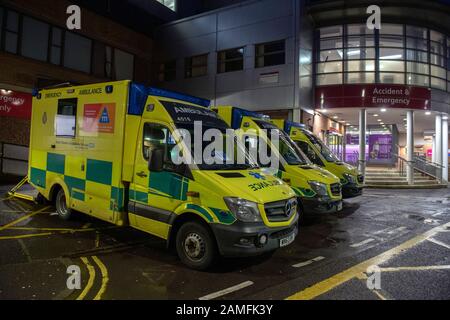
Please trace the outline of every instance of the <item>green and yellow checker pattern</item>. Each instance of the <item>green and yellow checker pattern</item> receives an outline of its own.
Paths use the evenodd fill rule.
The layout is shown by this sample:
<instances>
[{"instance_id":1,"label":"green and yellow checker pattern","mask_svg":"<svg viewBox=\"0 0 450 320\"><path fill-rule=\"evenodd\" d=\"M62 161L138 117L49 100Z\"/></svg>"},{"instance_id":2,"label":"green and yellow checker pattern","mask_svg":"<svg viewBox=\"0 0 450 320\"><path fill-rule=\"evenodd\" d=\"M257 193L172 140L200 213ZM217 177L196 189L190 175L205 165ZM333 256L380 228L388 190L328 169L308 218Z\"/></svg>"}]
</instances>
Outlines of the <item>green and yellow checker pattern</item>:
<instances>
[{"instance_id":1,"label":"green and yellow checker pattern","mask_svg":"<svg viewBox=\"0 0 450 320\"><path fill-rule=\"evenodd\" d=\"M228 210L221 209L208 206L206 207L191 203L189 201L187 194L190 184L195 186L196 182L175 173L162 171L164 172L151 172L148 181L148 193L141 192L132 188L130 190L129 201L134 201L138 203L154 207L158 207L165 209L175 202L180 206L185 205L187 211L196 213L201 216L210 223L215 223L232 224L237 220L232 213ZM178 208L173 208L174 212Z\"/></svg>"},{"instance_id":2,"label":"green and yellow checker pattern","mask_svg":"<svg viewBox=\"0 0 450 320\"><path fill-rule=\"evenodd\" d=\"M50 189L57 179L64 182L68 189L71 200L76 200L82 202L94 201L98 204L94 207L99 207L104 210L119 211L124 211L124 187L117 181L113 181L113 166L112 162L85 158L72 155L69 156L57 153L43 152L34 150L30 168L30 182L35 186L46 191L45 193L49 195Z\"/></svg>"},{"instance_id":3,"label":"green and yellow checker pattern","mask_svg":"<svg viewBox=\"0 0 450 320\"><path fill-rule=\"evenodd\" d=\"M316 192L311 189L307 188L298 187L294 186L291 185L291 187L298 197L307 198L312 198L316 196ZM286 176L288 175L284 172L280 170L279 170L275 176L281 179L288 177Z\"/></svg>"}]
</instances>

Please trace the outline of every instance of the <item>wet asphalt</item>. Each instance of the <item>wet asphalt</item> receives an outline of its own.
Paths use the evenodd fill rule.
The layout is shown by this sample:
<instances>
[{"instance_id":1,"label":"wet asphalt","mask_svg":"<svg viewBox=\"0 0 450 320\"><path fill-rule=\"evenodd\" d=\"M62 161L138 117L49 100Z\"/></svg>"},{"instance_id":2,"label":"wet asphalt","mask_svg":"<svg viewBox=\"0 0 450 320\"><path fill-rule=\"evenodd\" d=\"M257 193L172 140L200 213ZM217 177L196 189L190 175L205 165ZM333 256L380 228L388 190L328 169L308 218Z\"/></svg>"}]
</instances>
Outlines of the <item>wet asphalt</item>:
<instances>
[{"instance_id":1,"label":"wet asphalt","mask_svg":"<svg viewBox=\"0 0 450 320\"><path fill-rule=\"evenodd\" d=\"M71 221L62 221L55 214L55 208L15 199L7 199L7 192L13 185L0 185L0 299L82 299L86 300L97 299L271 299L302 298L350 300L371 299L450 299L450 189L426 190L365 190L363 196L345 201L344 210L340 213L308 217L302 224L299 236L293 244L270 255L255 258L223 259L209 272L197 272L184 267L173 252L167 250L163 241L131 228L119 228L81 214ZM372 278L369 272L354 271L355 267L375 257L383 257L376 266L381 268L377 278ZM81 272L80 289L68 289L68 266L78 266ZM372 291L368 287L368 278L380 280ZM384 259L386 251L391 253L388 259ZM426 233L425 239L419 236Z\"/></svg>"}]
</instances>

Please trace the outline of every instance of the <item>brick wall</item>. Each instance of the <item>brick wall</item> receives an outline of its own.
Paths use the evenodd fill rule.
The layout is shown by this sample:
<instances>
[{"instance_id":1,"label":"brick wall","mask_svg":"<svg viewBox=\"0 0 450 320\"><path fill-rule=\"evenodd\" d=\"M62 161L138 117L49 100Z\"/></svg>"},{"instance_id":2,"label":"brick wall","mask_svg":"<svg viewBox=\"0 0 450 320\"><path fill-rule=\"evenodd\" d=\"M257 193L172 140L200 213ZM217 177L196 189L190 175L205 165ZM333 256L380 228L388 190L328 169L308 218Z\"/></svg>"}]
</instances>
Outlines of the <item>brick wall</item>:
<instances>
[{"instance_id":1,"label":"brick wall","mask_svg":"<svg viewBox=\"0 0 450 320\"><path fill-rule=\"evenodd\" d=\"M77 32L89 38L101 42L112 47L131 53L135 55L135 80L143 83L152 84L151 76L153 40L144 34L132 30L104 17L82 8L82 30ZM100 78L89 74L7 53L0 51L0 88L16 90L16 87L27 88L29 93L37 85L38 79L47 79L59 82L67 82L83 84L108 81L108 79ZM66 8L73 3L62 0L2 0L1 5L18 12L41 20L65 29L67 16ZM30 120L0 117L0 142L4 142L22 145L29 145Z\"/></svg>"},{"instance_id":2,"label":"brick wall","mask_svg":"<svg viewBox=\"0 0 450 320\"><path fill-rule=\"evenodd\" d=\"M126 51L135 55L135 80L147 83L151 80L151 66L153 46L153 41L147 36L132 30L86 9L82 9L82 29L77 32L92 39L102 42L113 47ZM46 78L77 83L90 83L107 80L83 73L37 61L3 53L0 53L0 64L3 68L0 77L0 82L23 87L34 88L37 78ZM66 20L68 16L65 11L71 3L67 1L35 0L3 0L3 5L19 12L39 19L62 28L66 28Z\"/></svg>"}]
</instances>

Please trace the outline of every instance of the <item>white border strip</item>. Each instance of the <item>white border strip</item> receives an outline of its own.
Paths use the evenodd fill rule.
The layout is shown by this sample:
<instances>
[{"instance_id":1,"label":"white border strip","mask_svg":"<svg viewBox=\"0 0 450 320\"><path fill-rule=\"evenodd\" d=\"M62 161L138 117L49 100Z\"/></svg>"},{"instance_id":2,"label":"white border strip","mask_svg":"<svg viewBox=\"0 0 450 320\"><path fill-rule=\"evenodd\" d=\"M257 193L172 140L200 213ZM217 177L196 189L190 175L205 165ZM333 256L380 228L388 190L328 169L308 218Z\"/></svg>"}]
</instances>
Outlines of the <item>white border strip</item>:
<instances>
[{"instance_id":1,"label":"white border strip","mask_svg":"<svg viewBox=\"0 0 450 320\"><path fill-rule=\"evenodd\" d=\"M214 293L209 294L199 298L199 300L211 300L228 294L245 288L253 285L254 283L251 281L247 281L242 283L225 289Z\"/></svg>"}]
</instances>

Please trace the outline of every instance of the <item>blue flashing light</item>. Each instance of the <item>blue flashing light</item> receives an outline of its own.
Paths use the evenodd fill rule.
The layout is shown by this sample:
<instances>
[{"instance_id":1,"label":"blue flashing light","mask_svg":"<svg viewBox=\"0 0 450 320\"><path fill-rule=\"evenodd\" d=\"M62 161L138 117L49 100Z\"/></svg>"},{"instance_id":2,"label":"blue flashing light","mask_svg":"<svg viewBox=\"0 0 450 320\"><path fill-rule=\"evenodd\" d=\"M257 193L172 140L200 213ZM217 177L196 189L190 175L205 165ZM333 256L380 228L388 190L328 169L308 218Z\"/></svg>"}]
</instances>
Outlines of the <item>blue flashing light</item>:
<instances>
[{"instance_id":1,"label":"blue flashing light","mask_svg":"<svg viewBox=\"0 0 450 320\"><path fill-rule=\"evenodd\" d=\"M142 84L132 83L130 89L129 106L128 113L134 115L142 115L143 113L148 96L155 96L177 100L194 104L199 105L205 107L210 107L210 101L208 100L192 96L175 92L157 88L152 87L148 87Z\"/></svg>"},{"instance_id":2,"label":"blue flashing light","mask_svg":"<svg viewBox=\"0 0 450 320\"><path fill-rule=\"evenodd\" d=\"M288 134L290 134L292 128L296 128L307 129L307 126L303 124L295 122L289 121L285 121L284 131Z\"/></svg>"},{"instance_id":3,"label":"blue flashing light","mask_svg":"<svg viewBox=\"0 0 450 320\"><path fill-rule=\"evenodd\" d=\"M39 89L38 88L34 88L32 91L32 95L33 97L37 97L39 93Z\"/></svg>"},{"instance_id":4,"label":"blue flashing light","mask_svg":"<svg viewBox=\"0 0 450 320\"><path fill-rule=\"evenodd\" d=\"M239 129L241 126L243 117L247 116L250 117L258 119L266 119L270 118L266 115L260 113L254 112L239 108L233 107L232 116L231 127L234 129Z\"/></svg>"},{"instance_id":5,"label":"blue flashing light","mask_svg":"<svg viewBox=\"0 0 450 320\"><path fill-rule=\"evenodd\" d=\"M132 83L130 88L129 105L128 110L128 114L141 116L143 113L148 96L147 91L147 87L143 85Z\"/></svg>"},{"instance_id":6,"label":"blue flashing light","mask_svg":"<svg viewBox=\"0 0 450 320\"><path fill-rule=\"evenodd\" d=\"M149 93L149 95L158 96L182 101L198 105L209 108L211 103L210 100L209 100L184 94L166 90L161 89L152 87L148 87Z\"/></svg>"}]
</instances>

